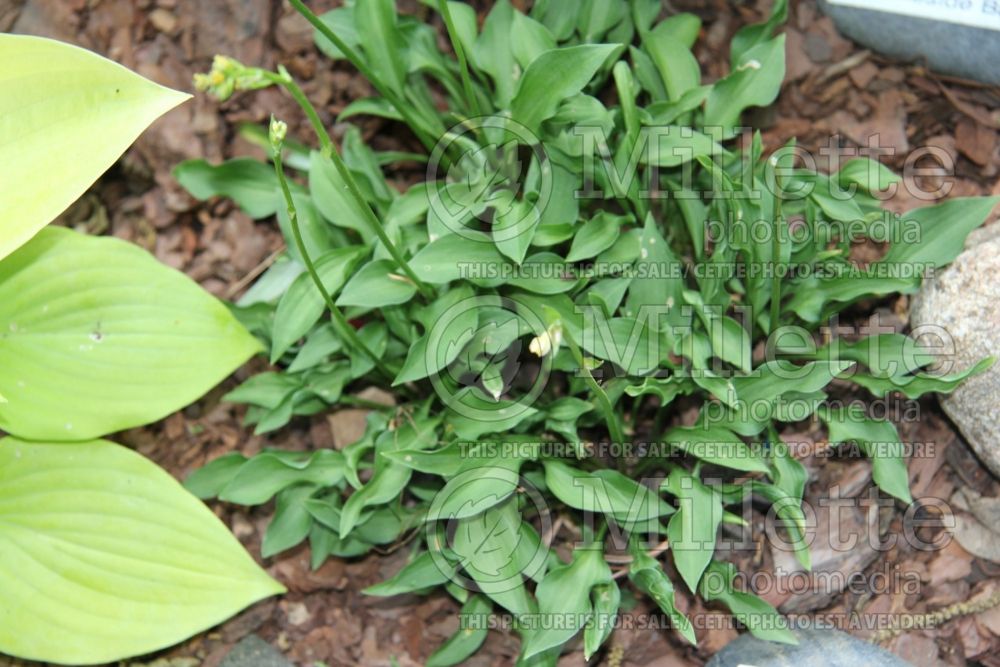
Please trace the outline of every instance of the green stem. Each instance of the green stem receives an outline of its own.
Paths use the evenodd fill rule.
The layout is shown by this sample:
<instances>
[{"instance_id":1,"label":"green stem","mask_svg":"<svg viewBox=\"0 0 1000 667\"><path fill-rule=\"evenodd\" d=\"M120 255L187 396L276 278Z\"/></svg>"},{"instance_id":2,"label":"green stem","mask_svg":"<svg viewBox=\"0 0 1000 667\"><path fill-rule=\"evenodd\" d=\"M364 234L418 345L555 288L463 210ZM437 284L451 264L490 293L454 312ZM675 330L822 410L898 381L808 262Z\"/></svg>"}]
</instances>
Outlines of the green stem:
<instances>
[{"instance_id":1,"label":"green stem","mask_svg":"<svg viewBox=\"0 0 1000 667\"><path fill-rule=\"evenodd\" d=\"M304 243L297 215L297 210L284 173L280 147L277 147L273 152L274 167L287 208L294 239L299 252L310 276L323 298L330 312L332 322L338 333L348 345L371 359L377 368L388 377L392 378L396 375L385 364L360 338L353 327L335 304L319 275Z\"/></svg>"},{"instance_id":2,"label":"green stem","mask_svg":"<svg viewBox=\"0 0 1000 667\"><path fill-rule=\"evenodd\" d=\"M304 111L320 142L322 155L330 159L351 195L355 199L369 226L386 248L397 266L416 287L426 299L434 298L434 290L420 280L390 238L361 191L356 181L341 157L314 107L298 85L286 71L277 74L270 72L266 73L267 78L284 87Z\"/></svg>"},{"instance_id":3,"label":"green stem","mask_svg":"<svg viewBox=\"0 0 1000 667\"><path fill-rule=\"evenodd\" d=\"M448 34L459 63L462 82L467 104L471 112L477 117L482 116L478 98L474 90L464 48L458 36L450 11L448 0L439 0L438 4L440 12L444 20Z\"/></svg>"},{"instance_id":4,"label":"green stem","mask_svg":"<svg viewBox=\"0 0 1000 667\"><path fill-rule=\"evenodd\" d=\"M372 85L393 105L413 131L427 150L432 152L434 145L433 139L428 137L412 113L407 103L382 81L364 62L357 52L349 46L300 0L289 0L290 4L326 38L332 42L337 48Z\"/></svg>"},{"instance_id":5,"label":"green stem","mask_svg":"<svg viewBox=\"0 0 1000 667\"><path fill-rule=\"evenodd\" d=\"M778 275L778 266L780 261L781 247L781 234L782 200L780 188L775 170L774 178L775 192L772 249L772 275L769 330L772 335L779 325L781 292L781 281Z\"/></svg>"},{"instance_id":6,"label":"green stem","mask_svg":"<svg viewBox=\"0 0 1000 667\"><path fill-rule=\"evenodd\" d=\"M606 393L587 368L580 348L568 333L564 331L564 336L584 376L585 381L592 391L594 396L597 401L602 412L613 441L620 444L625 442L623 429L612 404Z\"/></svg>"}]
</instances>

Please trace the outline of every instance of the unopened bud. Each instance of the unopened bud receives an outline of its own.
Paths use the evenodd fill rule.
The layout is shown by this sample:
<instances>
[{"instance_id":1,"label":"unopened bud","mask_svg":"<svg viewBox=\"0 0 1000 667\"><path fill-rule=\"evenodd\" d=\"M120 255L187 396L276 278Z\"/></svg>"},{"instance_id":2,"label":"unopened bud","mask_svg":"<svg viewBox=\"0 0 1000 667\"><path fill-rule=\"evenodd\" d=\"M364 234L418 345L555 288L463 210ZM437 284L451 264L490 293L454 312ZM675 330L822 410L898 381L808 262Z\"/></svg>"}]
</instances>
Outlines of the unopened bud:
<instances>
[{"instance_id":1,"label":"unopened bud","mask_svg":"<svg viewBox=\"0 0 1000 667\"><path fill-rule=\"evenodd\" d=\"M276 151L280 150L287 134L287 124L283 121L276 119L272 114L269 127L269 139L272 149Z\"/></svg>"}]
</instances>

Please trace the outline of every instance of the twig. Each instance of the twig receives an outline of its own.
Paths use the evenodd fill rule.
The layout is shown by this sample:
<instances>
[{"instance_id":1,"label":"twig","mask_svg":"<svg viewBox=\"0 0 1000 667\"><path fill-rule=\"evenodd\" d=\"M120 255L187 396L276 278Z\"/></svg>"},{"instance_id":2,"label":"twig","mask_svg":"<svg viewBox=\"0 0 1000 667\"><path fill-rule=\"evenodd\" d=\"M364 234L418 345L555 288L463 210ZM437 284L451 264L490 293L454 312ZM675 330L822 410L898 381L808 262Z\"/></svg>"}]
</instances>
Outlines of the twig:
<instances>
[{"instance_id":1,"label":"twig","mask_svg":"<svg viewBox=\"0 0 1000 667\"><path fill-rule=\"evenodd\" d=\"M866 61L871 56L871 52L867 50L862 50L832 64L822 71L813 84L818 85L847 72Z\"/></svg>"},{"instance_id":2,"label":"twig","mask_svg":"<svg viewBox=\"0 0 1000 667\"><path fill-rule=\"evenodd\" d=\"M265 258L239 281L234 284L226 291L225 296L226 300L231 300L248 286L274 263L287 249L286 244L282 242L277 249Z\"/></svg>"},{"instance_id":3,"label":"twig","mask_svg":"<svg viewBox=\"0 0 1000 667\"><path fill-rule=\"evenodd\" d=\"M606 554L605 559L608 563L613 564L628 565L632 563L633 559L631 555L613 555ZM669 540L664 540L646 554L655 559L669 548ZM625 567L616 571L612 574L613 579L620 579L628 574L628 568Z\"/></svg>"}]
</instances>

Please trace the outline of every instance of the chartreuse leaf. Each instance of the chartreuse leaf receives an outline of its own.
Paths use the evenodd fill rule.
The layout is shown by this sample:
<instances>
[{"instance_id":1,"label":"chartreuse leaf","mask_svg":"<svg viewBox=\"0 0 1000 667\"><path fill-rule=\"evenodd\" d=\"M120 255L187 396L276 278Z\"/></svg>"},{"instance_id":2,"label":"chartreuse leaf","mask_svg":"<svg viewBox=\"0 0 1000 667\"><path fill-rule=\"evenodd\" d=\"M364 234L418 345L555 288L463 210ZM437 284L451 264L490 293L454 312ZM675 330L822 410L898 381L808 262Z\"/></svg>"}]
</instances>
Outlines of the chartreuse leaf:
<instances>
[{"instance_id":1,"label":"chartreuse leaf","mask_svg":"<svg viewBox=\"0 0 1000 667\"><path fill-rule=\"evenodd\" d=\"M676 631L693 644L697 644L694 629L689 619L675 607L675 589L658 561L639 549L633 549L633 561L629 569L629 580L641 590L651 597L663 612L667 614Z\"/></svg>"},{"instance_id":2,"label":"chartreuse leaf","mask_svg":"<svg viewBox=\"0 0 1000 667\"><path fill-rule=\"evenodd\" d=\"M142 249L118 239L87 237L62 228L49 228L0 264L0 391L9 401L0 407L0 429L24 438L63 441L84 440L154 421L197 399L261 347L222 304L185 276L162 265Z\"/></svg>"},{"instance_id":3,"label":"chartreuse leaf","mask_svg":"<svg viewBox=\"0 0 1000 667\"><path fill-rule=\"evenodd\" d=\"M0 614L0 651L26 659L73 664L104 663L166 647L214 625L261 598L283 592L283 588L263 572L214 515L165 472L131 450L103 440L70 445L22 441L11 437L0 440Z\"/></svg>"},{"instance_id":4,"label":"chartreuse leaf","mask_svg":"<svg viewBox=\"0 0 1000 667\"><path fill-rule=\"evenodd\" d=\"M17 249L79 197L124 151L152 121L190 96L154 83L113 62L84 49L45 38L0 33L0 142L0 180L4 191L0 221L0 260Z\"/></svg>"},{"instance_id":5,"label":"chartreuse leaf","mask_svg":"<svg viewBox=\"0 0 1000 667\"><path fill-rule=\"evenodd\" d=\"M732 564L713 561L709 566L702 581L700 592L703 600L718 600L727 606L734 617L746 626L754 636L762 639L795 645L799 642L788 627L787 620L771 605L754 594L735 590L732 584L736 569Z\"/></svg>"},{"instance_id":6,"label":"chartreuse leaf","mask_svg":"<svg viewBox=\"0 0 1000 667\"><path fill-rule=\"evenodd\" d=\"M872 462L872 478L879 488L905 503L912 503L912 498L909 489L909 479L906 461L903 455L904 449L895 426L892 422L885 420L876 420L866 416L859 406L854 404L841 408L822 407L817 413L828 426L830 443L857 442Z\"/></svg>"}]
</instances>

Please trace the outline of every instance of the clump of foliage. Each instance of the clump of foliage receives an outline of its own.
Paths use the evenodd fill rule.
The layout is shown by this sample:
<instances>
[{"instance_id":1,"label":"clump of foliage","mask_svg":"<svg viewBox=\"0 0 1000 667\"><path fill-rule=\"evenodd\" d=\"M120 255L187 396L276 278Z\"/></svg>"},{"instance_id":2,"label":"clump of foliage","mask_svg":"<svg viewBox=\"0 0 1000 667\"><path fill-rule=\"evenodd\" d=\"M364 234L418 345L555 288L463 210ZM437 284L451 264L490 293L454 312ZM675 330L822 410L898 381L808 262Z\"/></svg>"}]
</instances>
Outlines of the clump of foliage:
<instances>
[{"instance_id":1,"label":"clump of foliage","mask_svg":"<svg viewBox=\"0 0 1000 667\"><path fill-rule=\"evenodd\" d=\"M181 273L160 264L144 250L118 239L90 237L61 227L45 227L91 185L153 120L189 97L146 80L115 63L80 48L42 38L4 34L0 36L0 284L0 432L0 446L0 652L32 660L78 665L103 663L164 648L216 624L251 603L284 590L263 571L210 511L163 470L138 454L100 437L160 419L195 400L245 361L261 347L222 304Z\"/></svg>"},{"instance_id":2,"label":"clump of foliage","mask_svg":"<svg viewBox=\"0 0 1000 667\"><path fill-rule=\"evenodd\" d=\"M426 152L373 152L349 126L338 150L319 114L286 70L270 72L222 58L197 83L223 99L238 91L279 85L301 104L319 142L317 151L289 141L284 123L273 120L267 141L258 129L247 132L273 151L270 167L244 158L213 166L197 160L177 167L176 178L196 196L228 195L253 218L277 216L288 245L287 256L266 271L235 310L265 343L274 369L254 376L230 394L260 434L282 428L294 417L358 404L371 408L364 437L340 450L224 455L187 480L195 494L251 505L277 501L262 549L268 557L309 539L314 567L330 556L354 557L385 545L409 545L413 558L395 577L367 591L377 596L444 588L462 603L467 625L431 656L428 665L455 665L478 649L487 628L470 620L499 609L515 615L523 665L554 665L563 646L582 630L585 655L594 656L609 635L621 601L620 581L604 556L611 549L631 553L628 582L651 597L686 639L695 641L692 624L674 605L676 584L721 604L761 638L796 641L773 607L733 585L734 569L713 557L721 523L745 523L732 509L748 495L772 504L802 565L810 564L801 502L808 474L781 442L782 424L819 417L835 442L854 442L872 456L873 478L885 494L911 502L903 457L893 424L829 402L826 388L838 377L878 395L952 390L971 371L946 377L926 370L934 356L902 332L816 344L819 326L860 299L918 290L923 272L949 263L997 200L959 199L887 220L874 194L899 179L876 162L856 159L832 175L798 169L790 145L766 155L760 136L738 127L744 110L774 102L783 79L785 2L778 0L767 22L741 29L731 42L731 74L705 85L692 50L701 22L689 13L662 18L658 0L541 0L526 14L499 0L479 26L474 8L461 2L432 2L455 56L441 50L434 25L397 13L392 0L362 0L317 17L298 0L290 1L316 28L316 44L329 58L350 60L378 93L350 104L337 120L372 114L406 125ZM892 243L883 258L864 268L852 261L845 221L873 239L886 219ZM548 542L553 518L582 529L569 563L559 558ZM594 442L662 444L645 455L592 455ZM416 163L426 177L401 192L386 177ZM391 407L357 397L368 386L391 390L398 401ZM680 425L674 407L701 405L695 424ZM725 233L705 234L714 221Z\"/></svg>"}]
</instances>

